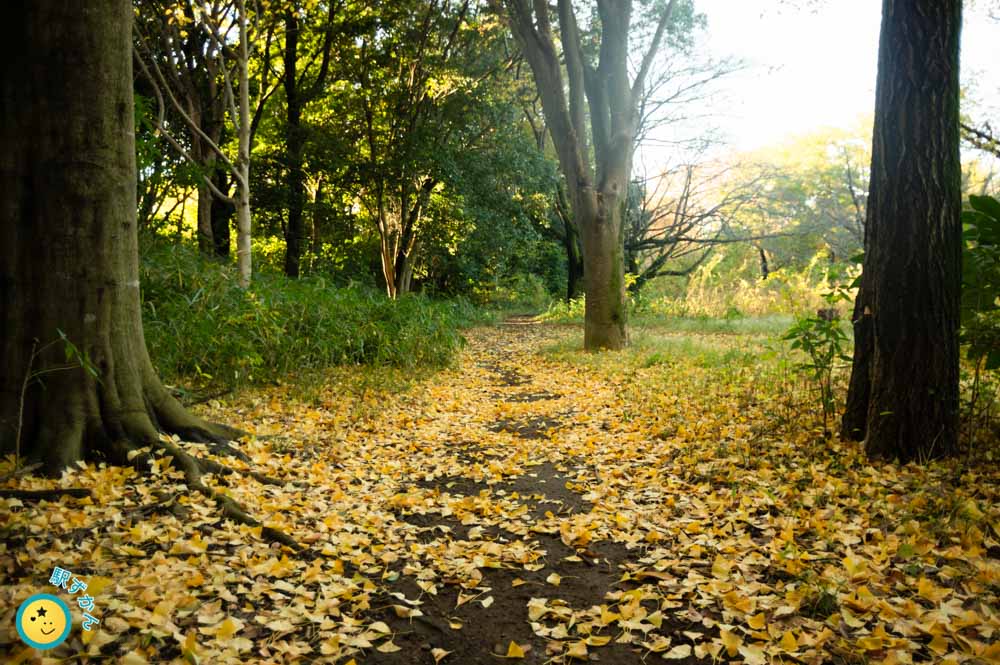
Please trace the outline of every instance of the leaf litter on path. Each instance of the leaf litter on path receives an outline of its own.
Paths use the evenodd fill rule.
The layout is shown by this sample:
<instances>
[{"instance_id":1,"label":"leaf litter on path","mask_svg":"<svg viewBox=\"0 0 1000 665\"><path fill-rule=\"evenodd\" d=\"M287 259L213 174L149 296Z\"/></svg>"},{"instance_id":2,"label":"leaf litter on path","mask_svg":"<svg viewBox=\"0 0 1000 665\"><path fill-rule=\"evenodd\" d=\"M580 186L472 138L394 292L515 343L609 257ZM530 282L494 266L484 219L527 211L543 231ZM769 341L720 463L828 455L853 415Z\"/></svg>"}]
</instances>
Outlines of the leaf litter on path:
<instances>
[{"instance_id":1,"label":"leaf litter on path","mask_svg":"<svg viewBox=\"0 0 1000 665\"><path fill-rule=\"evenodd\" d=\"M336 384L306 404L279 387L207 407L203 415L254 432L242 445L257 470L282 482L267 486L241 474L209 478L215 487L240 501L267 526L279 526L307 548L297 554L261 540L259 530L222 521L203 497L186 493L180 476L160 460L149 479L127 469L81 464L56 481L27 477L7 480L9 488L89 487L93 497L34 503L2 498L0 561L0 657L6 662L42 662L15 636L12 612L31 593L52 591L48 578L55 565L91 581L101 625L94 631L75 630L48 658L108 658L125 662L249 663L603 663L735 661L825 663L998 662L1000 649L997 470L950 463L922 467L867 464L856 445L824 439L808 416L776 428L775 404L788 397L782 382L677 355L667 367L627 352L590 355L539 351L564 346L575 331L535 324L470 330L468 348L455 366L399 394L345 394ZM740 339L711 339L712 344L741 344Z\"/></svg>"}]
</instances>

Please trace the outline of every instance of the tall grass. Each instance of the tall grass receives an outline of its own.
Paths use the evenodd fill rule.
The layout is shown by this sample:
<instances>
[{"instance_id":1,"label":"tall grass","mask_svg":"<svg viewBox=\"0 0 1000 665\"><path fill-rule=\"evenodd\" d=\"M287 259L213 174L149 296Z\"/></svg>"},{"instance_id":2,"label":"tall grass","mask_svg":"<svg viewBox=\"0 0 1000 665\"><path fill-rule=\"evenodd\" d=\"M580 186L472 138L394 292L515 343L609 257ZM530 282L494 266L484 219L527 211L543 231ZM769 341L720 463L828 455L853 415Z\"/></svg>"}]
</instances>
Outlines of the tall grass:
<instances>
[{"instance_id":1,"label":"tall grass","mask_svg":"<svg viewBox=\"0 0 1000 665\"><path fill-rule=\"evenodd\" d=\"M201 389L209 386L231 388L303 375L337 365L364 364L410 369L447 366L464 342L459 329L477 320L478 312L464 300L437 301L415 294L392 301L376 290L357 287L337 287L318 277L289 280L280 274L258 273L250 290L239 290L231 267L205 259L189 246L152 241L144 243L141 277L145 336L154 364L166 381L184 381Z\"/></svg>"},{"instance_id":2,"label":"tall grass","mask_svg":"<svg viewBox=\"0 0 1000 665\"><path fill-rule=\"evenodd\" d=\"M819 308L827 307L822 294L830 290L824 255L818 254L802 271L774 270L766 280L731 274L719 274L714 271L715 263L710 263L692 274L682 285L677 284L676 278L668 278L673 282L653 281L639 294L629 296L629 319L640 324L657 324L674 320L708 320L734 321L747 318L791 321L792 316L812 315ZM573 301L553 303L542 317L552 322L581 322L584 315L584 298Z\"/></svg>"}]
</instances>

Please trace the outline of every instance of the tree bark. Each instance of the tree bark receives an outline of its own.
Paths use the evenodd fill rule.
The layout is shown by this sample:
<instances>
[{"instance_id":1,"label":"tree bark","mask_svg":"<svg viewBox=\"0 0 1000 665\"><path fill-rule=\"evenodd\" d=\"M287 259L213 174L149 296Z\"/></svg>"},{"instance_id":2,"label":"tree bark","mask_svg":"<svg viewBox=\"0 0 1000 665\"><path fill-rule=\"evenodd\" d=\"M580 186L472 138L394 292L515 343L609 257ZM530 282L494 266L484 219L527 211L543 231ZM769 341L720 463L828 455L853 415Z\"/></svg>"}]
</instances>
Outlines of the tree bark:
<instances>
[{"instance_id":1,"label":"tree bark","mask_svg":"<svg viewBox=\"0 0 1000 665\"><path fill-rule=\"evenodd\" d=\"M252 271L250 187L250 156L251 122L249 98L249 81L248 68L249 54L246 0L237 0L238 16L240 36L238 63L239 98L238 151L236 166L238 171L236 204L237 208L237 267L239 284L243 289L250 286Z\"/></svg>"},{"instance_id":2,"label":"tree bark","mask_svg":"<svg viewBox=\"0 0 1000 665\"><path fill-rule=\"evenodd\" d=\"M286 230L286 248L284 269L286 276L295 278L299 276L304 230L303 212L305 196L305 175L303 169L303 157L304 145L301 123L302 104L298 88L297 62L298 58L299 23L296 12L290 9L286 14L285 20L284 85L287 109L285 131L289 194L288 218Z\"/></svg>"},{"instance_id":3,"label":"tree bark","mask_svg":"<svg viewBox=\"0 0 1000 665\"><path fill-rule=\"evenodd\" d=\"M9 52L0 62L0 221L4 242L0 244L0 442L0 449L41 461L50 473L87 456L128 464L128 452L140 446L167 448L159 439L158 430L177 433L190 440L224 442L235 430L208 425L188 414L159 382L148 356L141 325L137 243L131 42L132 4L126 0L95 0L85 3L67 3L60 0L12 0L3 6L3 43ZM70 344L79 351L68 362L66 351ZM193 459L177 452L175 459L194 465ZM189 466L194 483L198 469Z\"/></svg>"},{"instance_id":4,"label":"tree bark","mask_svg":"<svg viewBox=\"0 0 1000 665\"><path fill-rule=\"evenodd\" d=\"M767 280L770 274L770 270L767 255L763 247L758 245L757 248L759 255L759 261L762 280Z\"/></svg>"},{"instance_id":5,"label":"tree bark","mask_svg":"<svg viewBox=\"0 0 1000 665\"><path fill-rule=\"evenodd\" d=\"M567 257L567 284L566 299L568 303L580 297L584 294L583 280L584 268L578 233L571 223L567 222L565 226L564 245Z\"/></svg>"},{"instance_id":6,"label":"tree bark","mask_svg":"<svg viewBox=\"0 0 1000 665\"><path fill-rule=\"evenodd\" d=\"M869 457L905 461L949 455L957 450L959 390L959 315L961 268L961 173L959 149L959 49L961 21L961 0L883 0L870 191L866 222L867 242L864 265L864 285L855 309L861 308L859 320L872 329L859 335L852 374L853 399L861 400L865 374L868 377L868 394L864 434ZM844 422L845 430L854 427L853 410Z\"/></svg>"},{"instance_id":7,"label":"tree bark","mask_svg":"<svg viewBox=\"0 0 1000 665\"><path fill-rule=\"evenodd\" d=\"M873 347L870 291L865 285L865 280L862 276L855 302L852 317L854 344L852 367L844 413L841 425L841 435L845 440L863 441L866 435L870 392L870 376Z\"/></svg>"},{"instance_id":8,"label":"tree bark","mask_svg":"<svg viewBox=\"0 0 1000 665\"><path fill-rule=\"evenodd\" d=\"M566 197L565 187L561 182L556 190L555 214L563 224L563 231L561 238L566 253L567 263L567 278L566 301L570 302L583 295L583 280L584 270L579 233L572 219L572 212ZM544 124L540 129L545 132Z\"/></svg>"},{"instance_id":9,"label":"tree bark","mask_svg":"<svg viewBox=\"0 0 1000 665\"><path fill-rule=\"evenodd\" d=\"M231 220L235 212L235 207L232 201L212 195L210 212L214 253L218 258L224 258L230 256L231 230ZM228 192L230 185L229 178L225 169L217 169L211 178L219 191Z\"/></svg>"},{"instance_id":10,"label":"tree bark","mask_svg":"<svg viewBox=\"0 0 1000 665\"><path fill-rule=\"evenodd\" d=\"M209 185L200 179L197 188L197 209L196 230L197 244L200 252L207 255L211 255L214 242L211 211L213 198ZM202 162L203 167L208 165Z\"/></svg>"},{"instance_id":11,"label":"tree bark","mask_svg":"<svg viewBox=\"0 0 1000 665\"><path fill-rule=\"evenodd\" d=\"M631 175L633 153L639 122L639 103L643 94L645 79L675 5L675 0L670 0L664 8L650 46L633 81L629 80L629 40L632 0L596 0L600 22L599 53L596 67L587 61L571 0L557 0L557 9L562 59L556 48L548 3L525 0L503 0L514 32L531 67L549 132L554 144L567 189L573 218L580 234L586 295L584 347L589 350L620 349L627 343L624 255L624 207ZM565 64L566 82L564 86L562 60Z\"/></svg>"}]
</instances>

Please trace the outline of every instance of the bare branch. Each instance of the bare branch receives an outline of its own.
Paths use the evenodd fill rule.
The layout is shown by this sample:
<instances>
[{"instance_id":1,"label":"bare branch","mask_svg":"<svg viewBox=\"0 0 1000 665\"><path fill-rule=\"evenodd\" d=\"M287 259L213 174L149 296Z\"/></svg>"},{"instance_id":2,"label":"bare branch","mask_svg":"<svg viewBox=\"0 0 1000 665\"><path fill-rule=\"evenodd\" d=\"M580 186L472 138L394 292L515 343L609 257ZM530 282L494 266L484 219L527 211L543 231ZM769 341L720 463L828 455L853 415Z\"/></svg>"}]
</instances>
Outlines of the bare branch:
<instances>
[{"instance_id":1,"label":"bare branch","mask_svg":"<svg viewBox=\"0 0 1000 665\"><path fill-rule=\"evenodd\" d=\"M162 97L159 90L166 90L167 95L176 111L180 114L185 123L191 131L197 134L223 161L235 176L238 172L235 166L221 149L193 120L183 108L172 92L155 60L151 59L153 70L162 84L162 88L155 83L157 79L153 77L142 55L138 50L134 50L136 57L147 78L153 83L162 104ZM173 146L192 164L198 164L180 144L166 130L162 122L158 121L158 128ZM206 182L223 201L233 201L228 196L219 192L206 176ZM137 35L140 42L149 53L149 49L141 35ZM161 108L160 120L162 120L162 106Z\"/></svg>"},{"instance_id":2,"label":"bare branch","mask_svg":"<svg viewBox=\"0 0 1000 665\"><path fill-rule=\"evenodd\" d=\"M633 83L632 91L633 103L637 105L642 96L646 77L658 50L664 33L671 17L677 0L670 0L659 20L652 42L647 52L644 57L638 73Z\"/></svg>"}]
</instances>

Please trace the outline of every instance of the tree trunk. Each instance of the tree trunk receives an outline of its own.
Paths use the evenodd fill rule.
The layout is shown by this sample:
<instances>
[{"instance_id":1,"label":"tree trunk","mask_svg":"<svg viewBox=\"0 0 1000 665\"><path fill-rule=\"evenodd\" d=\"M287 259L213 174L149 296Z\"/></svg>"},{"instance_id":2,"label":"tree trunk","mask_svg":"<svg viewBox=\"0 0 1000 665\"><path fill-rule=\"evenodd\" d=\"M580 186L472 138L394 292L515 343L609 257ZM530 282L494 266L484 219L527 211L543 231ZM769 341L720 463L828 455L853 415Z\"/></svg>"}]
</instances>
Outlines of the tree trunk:
<instances>
[{"instance_id":1,"label":"tree trunk","mask_svg":"<svg viewBox=\"0 0 1000 665\"><path fill-rule=\"evenodd\" d=\"M845 439L857 441L863 440L866 434L870 389L870 380L871 360L873 348L871 306L869 301L870 295L862 277L855 303L852 318L854 334L854 345L852 370L841 428L841 436Z\"/></svg>"},{"instance_id":2,"label":"tree trunk","mask_svg":"<svg viewBox=\"0 0 1000 665\"><path fill-rule=\"evenodd\" d=\"M406 254L402 254L397 258L396 273L397 273L396 280L397 290L396 295L402 295L411 292L411 287L413 268L412 260L410 256Z\"/></svg>"},{"instance_id":3,"label":"tree trunk","mask_svg":"<svg viewBox=\"0 0 1000 665\"><path fill-rule=\"evenodd\" d=\"M953 454L958 444L959 348L958 337L961 267L961 174L959 150L959 49L961 21L961 0L883 0L870 191L866 227L868 234L864 265L865 281L860 301L861 321L870 317L871 335L860 334L852 374L867 374L869 387L864 445L870 457L906 461ZM866 369L864 361L870 339L870 360Z\"/></svg>"},{"instance_id":4,"label":"tree trunk","mask_svg":"<svg viewBox=\"0 0 1000 665\"><path fill-rule=\"evenodd\" d=\"M583 218L580 223L584 265L584 279L586 291L584 345L587 350L610 349L621 349L627 344L626 319L626 298L624 252L624 198L619 195L622 189L609 184L599 195L599 202L594 219Z\"/></svg>"},{"instance_id":5,"label":"tree trunk","mask_svg":"<svg viewBox=\"0 0 1000 665\"><path fill-rule=\"evenodd\" d=\"M225 200L213 195L211 205L211 222L215 256L222 258L228 257L230 253L231 233L230 225L231 219L235 212L235 207L231 200ZM226 171L218 168L213 175L213 184L222 192L228 192L230 184Z\"/></svg>"},{"instance_id":6,"label":"tree trunk","mask_svg":"<svg viewBox=\"0 0 1000 665\"><path fill-rule=\"evenodd\" d=\"M321 242L321 229L325 227L326 211L325 197L323 188L324 184L321 178L316 181L312 196L312 202L310 219L311 225L310 270L314 269L317 260L320 256L322 247Z\"/></svg>"},{"instance_id":7,"label":"tree trunk","mask_svg":"<svg viewBox=\"0 0 1000 665\"><path fill-rule=\"evenodd\" d=\"M198 247L201 253L209 255L213 252L214 242L211 211L213 196L209 185L200 177L197 188L197 210L196 233ZM200 158L199 166L209 172L214 164L214 154Z\"/></svg>"},{"instance_id":8,"label":"tree trunk","mask_svg":"<svg viewBox=\"0 0 1000 665\"><path fill-rule=\"evenodd\" d=\"M305 175L303 169L303 158L304 144L301 123L302 104L299 95L296 64L298 57L299 24L295 12L290 10L285 17L286 35L284 61L284 86L287 108L285 131L289 194L288 209L288 221L286 229L286 248L284 268L286 276L295 278L299 276L304 230L303 212L305 197Z\"/></svg>"},{"instance_id":9,"label":"tree trunk","mask_svg":"<svg viewBox=\"0 0 1000 665\"><path fill-rule=\"evenodd\" d=\"M219 255L219 248L224 240L226 247L226 255L228 255L228 228L225 234L225 239L216 237L216 218L219 202L204 178L210 178L218 186L217 154L212 145L192 130L193 155L197 166L204 175L198 180L197 237L199 249L205 255ZM192 118L215 145L220 143L224 126L224 111L220 111L211 91L203 91L192 103L198 106L192 114ZM220 191L226 191L229 186L219 187Z\"/></svg>"},{"instance_id":10,"label":"tree trunk","mask_svg":"<svg viewBox=\"0 0 1000 665\"><path fill-rule=\"evenodd\" d=\"M624 204L631 175L633 149L640 118L639 103L643 94L645 79L672 15L677 0L669 0L663 8L652 39L633 80L629 80L629 37L632 14L632 0L599 0L599 53L596 68L589 60L576 19L572 0L557 0L560 52L553 37L549 3L524 0L502 0L514 32L532 69L547 126L556 151L569 196L574 221L581 235L586 297L584 345L587 350L618 349L627 344L624 257ZM491 4L499 8L501 0L493 0ZM588 47L594 36L587 34Z\"/></svg>"},{"instance_id":11,"label":"tree trunk","mask_svg":"<svg viewBox=\"0 0 1000 665\"><path fill-rule=\"evenodd\" d=\"M566 252L567 264L567 278L566 301L569 302L582 296L584 292L584 285L583 280L584 270L579 233L572 219L572 213L566 194L565 185L561 182L556 189L555 213L563 225L562 241ZM541 145L544 141L544 132L538 140ZM544 123L540 128L543 133L545 130Z\"/></svg>"},{"instance_id":12,"label":"tree trunk","mask_svg":"<svg viewBox=\"0 0 1000 665\"><path fill-rule=\"evenodd\" d=\"M770 274L770 269L766 252L762 246L757 246L759 257L761 276L761 280L767 280Z\"/></svg>"},{"instance_id":13,"label":"tree trunk","mask_svg":"<svg viewBox=\"0 0 1000 665\"><path fill-rule=\"evenodd\" d=\"M238 62L239 76L239 108L237 168L239 172L237 196L237 263L239 286L247 289L250 285L252 272L251 236L250 183L250 141L251 123L249 99L249 83L248 68L249 52L247 28L247 17L245 0L238 0L240 39Z\"/></svg>"},{"instance_id":14,"label":"tree trunk","mask_svg":"<svg viewBox=\"0 0 1000 665\"><path fill-rule=\"evenodd\" d=\"M0 82L0 200L0 226L4 240L0 245L0 440L0 448L40 460L50 473L87 456L127 464L129 451L141 446L168 447L158 439L158 428L193 440L220 441L234 431L204 424L187 413L158 380L147 353L141 324L137 243L131 42L132 4L126 0L95 0L85 3L67 3L60 0L12 0L4 5L4 43L18 58L2 58ZM67 361L68 346L79 350Z\"/></svg>"},{"instance_id":15,"label":"tree trunk","mask_svg":"<svg viewBox=\"0 0 1000 665\"><path fill-rule=\"evenodd\" d=\"M567 256L567 289L566 296L567 302L574 300L583 295L584 291L583 277L584 273L584 265L579 242L579 236L575 228L567 222L565 230L564 243Z\"/></svg>"}]
</instances>

